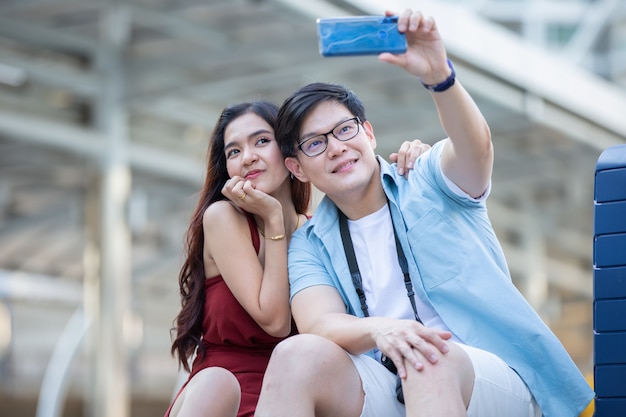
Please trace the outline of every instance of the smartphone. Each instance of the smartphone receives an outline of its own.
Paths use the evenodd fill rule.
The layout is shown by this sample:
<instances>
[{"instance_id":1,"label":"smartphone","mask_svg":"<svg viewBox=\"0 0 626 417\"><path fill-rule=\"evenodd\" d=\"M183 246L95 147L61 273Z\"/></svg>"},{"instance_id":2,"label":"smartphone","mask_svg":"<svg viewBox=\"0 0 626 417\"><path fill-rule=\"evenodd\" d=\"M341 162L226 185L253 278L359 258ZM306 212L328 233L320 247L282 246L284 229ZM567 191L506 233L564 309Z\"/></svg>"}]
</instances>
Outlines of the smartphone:
<instances>
[{"instance_id":1,"label":"smartphone","mask_svg":"<svg viewBox=\"0 0 626 417\"><path fill-rule=\"evenodd\" d=\"M355 17L327 18L318 18L316 22L318 35L319 51L321 55L327 57L365 55L375 55L385 52L400 54L406 52L407 44L405 34L398 31L397 24L398 16L357 16Z\"/></svg>"}]
</instances>

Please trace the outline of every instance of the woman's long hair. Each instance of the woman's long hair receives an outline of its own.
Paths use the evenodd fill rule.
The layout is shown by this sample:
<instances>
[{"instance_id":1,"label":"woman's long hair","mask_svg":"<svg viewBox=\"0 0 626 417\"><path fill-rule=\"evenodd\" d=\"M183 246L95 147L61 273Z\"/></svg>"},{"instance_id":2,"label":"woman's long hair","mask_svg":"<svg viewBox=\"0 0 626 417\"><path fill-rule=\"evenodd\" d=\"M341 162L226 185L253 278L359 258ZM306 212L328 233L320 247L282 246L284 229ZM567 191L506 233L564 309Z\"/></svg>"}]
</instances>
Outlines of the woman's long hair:
<instances>
[{"instance_id":1,"label":"woman's long hair","mask_svg":"<svg viewBox=\"0 0 626 417\"><path fill-rule=\"evenodd\" d=\"M237 104L224 109L217 122L208 145L206 178L200 196L198 204L192 216L190 225L186 233L186 247L187 256L179 274L179 283L181 299L181 309L175 320L175 327L171 330L176 332L170 352L177 356L179 364L189 372L190 368L189 360L198 348L200 354L204 353L202 342L202 328L205 294L205 279L203 257L204 236L203 229L203 215L208 206L217 201L226 199L221 191L229 177L226 164L224 135L227 127L233 120L247 113L253 113L263 118L274 130L278 107L270 102L260 100ZM291 194L297 213L307 213L311 197L311 187L309 183L303 183L294 178L291 181Z\"/></svg>"}]
</instances>

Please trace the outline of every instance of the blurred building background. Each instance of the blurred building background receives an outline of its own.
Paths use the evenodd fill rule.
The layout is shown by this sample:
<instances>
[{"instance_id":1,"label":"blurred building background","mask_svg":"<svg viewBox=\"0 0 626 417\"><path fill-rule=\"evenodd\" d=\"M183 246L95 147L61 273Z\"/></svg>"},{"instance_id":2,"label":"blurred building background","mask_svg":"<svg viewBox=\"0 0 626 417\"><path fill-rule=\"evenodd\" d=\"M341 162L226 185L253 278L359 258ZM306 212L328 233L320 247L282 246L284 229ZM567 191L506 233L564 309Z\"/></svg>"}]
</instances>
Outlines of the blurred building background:
<instances>
[{"instance_id":1,"label":"blurred building background","mask_svg":"<svg viewBox=\"0 0 626 417\"><path fill-rule=\"evenodd\" d=\"M422 87L401 70L380 63L373 57L323 59L318 52L314 18L419 9L436 18L461 81L475 98L491 126L496 154L493 189L488 205L493 224L504 247L515 284L557 334L585 375L592 371L592 279L593 179L596 159L605 147L626 142L626 4L621 0L451 0L380 1L351 0L1 0L0 5L0 414L25 416L162 416L179 381L176 361L169 355L171 325L179 307L177 273L181 263L184 233L203 178L207 141L218 114L225 105L252 98L266 98L279 103L296 88L314 80L349 84L363 100L378 138L378 152L386 158L403 140L419 138L430 144L443 137L430 97Z\"/></svg>"}]
</instances>

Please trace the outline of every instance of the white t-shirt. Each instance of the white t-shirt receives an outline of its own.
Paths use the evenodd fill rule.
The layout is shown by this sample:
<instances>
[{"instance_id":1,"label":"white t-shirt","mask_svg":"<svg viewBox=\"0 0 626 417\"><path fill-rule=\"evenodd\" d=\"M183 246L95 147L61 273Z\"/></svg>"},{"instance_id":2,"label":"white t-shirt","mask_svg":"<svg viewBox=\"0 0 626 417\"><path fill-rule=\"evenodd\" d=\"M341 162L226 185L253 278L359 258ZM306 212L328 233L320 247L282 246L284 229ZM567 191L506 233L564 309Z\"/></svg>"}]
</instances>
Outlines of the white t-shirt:
<instances>
[{"instance_id":1,"label":"white t-shirt","mask_svg":"<svg viewBox=\"0 0 626 417\"><path fill-rule=\"evenodd\" d=\"M404 319L416 319L410 302L404 282L404 277L398 259L395 243L394 231L389 209L386 204L376 212L355 221L348 220L348 225L361 277L367 305L370 316L383 316ZM415 301L418 315L426 327L450 331L439 315L433 308L428 301L420 298L415 291ZM471 197L443 175L447 185L454 193L466 197ZM490 185L482 196L474 200L478 201L488 197L490 190ZM452 340L461 342L459 338L453 334Z\"/></svg>"},{"instance_id":2,"label":"white t-shirt","mask_svg":"<svg viewBox=\"0 0 626 417\"><path fill-rule=\"evenodd\" d=\"M355 221L348 220L348 225L362 279L363 287L370 316L383 316L404 319L416 319L404 283L404 277L398 259L392 222L388 206L385 205L378 211ZM428 302L421 299L416 292L415 301L418 315L425 326L445 330L449 330L437 313Z\"/></svg>"}]
</instances>

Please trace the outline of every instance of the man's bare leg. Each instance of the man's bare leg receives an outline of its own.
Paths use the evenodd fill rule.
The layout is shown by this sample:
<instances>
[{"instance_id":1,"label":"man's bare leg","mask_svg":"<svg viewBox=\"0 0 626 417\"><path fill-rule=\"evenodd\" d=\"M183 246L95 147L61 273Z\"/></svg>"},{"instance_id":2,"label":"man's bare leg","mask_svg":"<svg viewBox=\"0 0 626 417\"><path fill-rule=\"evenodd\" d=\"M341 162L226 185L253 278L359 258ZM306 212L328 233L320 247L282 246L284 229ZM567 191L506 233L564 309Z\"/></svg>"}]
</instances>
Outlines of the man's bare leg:
<instances>
[{"instance_id":1,"label":"man's bare leg","mask_svg":"<svg viewBox=\"0 0 626 417\"><path fill-rule=\"evenodd\" d=\"M256 410L255 417L359 417L363 408L364 396L359 375L356 368L347 353L337 345L319 336L303 334L290 337L279 344L274 351L265 375L260 398Z\"/></svg>"},{"instance_id":2,"label":"man's bare leg","mask_svg":"<svg viewBox=\"0 0 626 417\"><path fill-rule=\"evenodd\" d=\"M430 364L427 360L422 361L425 365L424 369L418 372L407 363L407 379L403 381L403 388L407 413L407 417L427 416L432 417L467 417L467 411L472 392L474 380L474 373L473 366L469 357L463 349L454 343L449 343L450 350L447 354L442 356L436 364Z\"/></svg>"}]
</instances>

